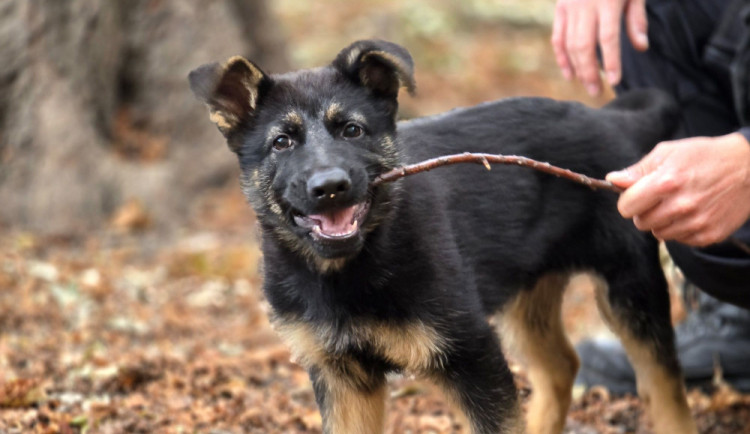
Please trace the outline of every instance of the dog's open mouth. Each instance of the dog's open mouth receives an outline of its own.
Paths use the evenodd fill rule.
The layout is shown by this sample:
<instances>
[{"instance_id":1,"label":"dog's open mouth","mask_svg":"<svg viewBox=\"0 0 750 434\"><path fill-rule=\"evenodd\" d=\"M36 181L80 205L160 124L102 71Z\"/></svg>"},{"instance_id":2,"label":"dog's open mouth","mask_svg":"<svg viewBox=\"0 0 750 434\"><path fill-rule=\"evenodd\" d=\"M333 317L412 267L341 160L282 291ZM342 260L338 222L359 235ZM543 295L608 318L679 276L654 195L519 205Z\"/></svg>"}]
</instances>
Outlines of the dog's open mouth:
<instances>
[{"instance_id":1,"label":"dog's open mouth","mask_svg":"<svg viewBox=\"0 0 750 434\"><path fill-rule=\"evenodd\" d=\"M294 215L294 222L299 226L305 228L310 228L312 237L323 240L345 240L354 236L358 233L362 223L369 209L369 201L343 208L337 209L318 214L302 215Z\"/></svg>"}]
</instances>

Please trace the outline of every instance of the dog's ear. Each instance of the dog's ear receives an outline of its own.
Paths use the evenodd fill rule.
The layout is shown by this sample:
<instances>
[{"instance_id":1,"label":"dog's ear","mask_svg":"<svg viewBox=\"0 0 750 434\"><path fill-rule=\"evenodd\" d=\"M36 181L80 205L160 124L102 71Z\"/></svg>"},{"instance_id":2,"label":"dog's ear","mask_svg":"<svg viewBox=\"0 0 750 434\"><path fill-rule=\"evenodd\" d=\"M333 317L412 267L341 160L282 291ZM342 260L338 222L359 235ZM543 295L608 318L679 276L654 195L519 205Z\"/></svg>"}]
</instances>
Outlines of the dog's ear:
<instances>
[{"instance_id":1,"label":"dog's ear","mask_svg":"<svg viewBox=\"0 0 750 434\"><path fill-rule=\"evenodd\" d=\"M405 48L390 42L379 40L364 40L355 42L341 51L333 62L333 66L354 82L371 90L375 95L392 98L397 97L399 88L404 87L412 94L415 92L414 67L412 57Z\"/></svg>"},{"instance_id":2,"label":"dog's ear","mask_svg":"<svg viewBox=\"0 0 750 434\"><path fill-rule=\"evenodd\" d=\"M240 56L231 57L223 66L217 63L203 65L190 72L188 77L191 89L196 96L208 106L211 120L215 123L224 136L228 137L242 122L250 118L256 109L259 99L270 84L270 79L256 65Z\"/></svg>"}]
</instances>

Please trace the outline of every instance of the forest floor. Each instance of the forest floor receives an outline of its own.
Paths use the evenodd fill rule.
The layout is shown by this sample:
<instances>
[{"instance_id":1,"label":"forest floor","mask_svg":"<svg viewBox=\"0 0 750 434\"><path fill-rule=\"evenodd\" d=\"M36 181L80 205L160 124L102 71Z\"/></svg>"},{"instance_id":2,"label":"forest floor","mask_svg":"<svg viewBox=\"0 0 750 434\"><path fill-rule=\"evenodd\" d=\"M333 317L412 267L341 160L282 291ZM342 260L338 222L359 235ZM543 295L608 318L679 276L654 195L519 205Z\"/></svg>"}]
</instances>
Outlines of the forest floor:
<instances>
[{"instance_id":1,"label":"forest floor","mask_svg":"<svg viewBox=\"0 0 750 434\"><path fill-rule=\"evenodd\" d=\"M232 217L220 213L242 199L237 191L229 191L207 207L218 222L169 240L155 234L124 234L122 229L141 221L137 208L122 211L111 232L92 238L40 238L27 233L7 233L0 243L0 422L0 433L195 433L320 433L321 421L306 372L294 363L268 323L268 306L260 289L258 250L251 215ZM391 382L388 403L387 433L467 433L440 393L420 379L404 377ZM639 399L633 397L613 398L603 389L576 390L565 433L649 433L649 426ZM711 394L690 390L689 403L702 433L750 433L750 398L721 385ZM590 284L578 278L565 297L564 322L574 340L602 333L603 327L596 314ZM531 394L522 366L511 363L524 400Z\"/></svg>"},{"instance_id":2,"label":"forest floor","mask_svg":"<svg viewBox=\"0 0 750 434\"><path fill-rule=\"evenodd\" d=\"M0 227L0 433L197 433L320 433L321 421L306 373L289 359L289 353L270 327L258 269L260 257L253 216L235 185L203 198L186 228L161 232L136 200L115 212L106 229L84 236L44 236ZM312 2L282 0L273 3L287 34L294 63L314 66L332 58L348 41L376 34L405 44L413 53L417 67L418 96L403 99L402 112L409 117L508 96L537 95L576 100L601 106L612 94L593 99L582 94L579 86L562 81L549 48L549 0L467 1L384 0L376 3L342 1ZM392 381L388 401L387 433L455 433L466 431L441 395L427 383L408 377ZM615 398L599 387L588 391L576 390L565 433L650 433L640 400L633 397ZM750 396L740 395L721 383L712 394L689 391L689 405L702 433L750 433ZM596 313L590 285L580 278L567 293L563 320L573 340L607 334ZM524 400L531 394L522 366L511 364ZM675 320L683 315L676 302ZM503 4L502 18L496 4Z\"/></svg>"}]
</instances>

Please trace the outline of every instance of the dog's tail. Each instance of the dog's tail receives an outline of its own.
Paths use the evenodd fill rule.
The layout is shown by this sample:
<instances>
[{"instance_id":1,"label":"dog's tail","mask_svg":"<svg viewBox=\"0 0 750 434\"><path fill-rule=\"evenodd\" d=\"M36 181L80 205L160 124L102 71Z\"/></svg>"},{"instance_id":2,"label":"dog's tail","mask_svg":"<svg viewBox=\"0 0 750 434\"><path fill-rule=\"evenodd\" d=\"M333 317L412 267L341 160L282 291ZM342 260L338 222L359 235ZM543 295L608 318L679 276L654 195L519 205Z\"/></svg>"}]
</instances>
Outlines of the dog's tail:
<instances>
[{"instance_id":1,"label":"dog's tail","mask_svg":"<svg viewBox=\"0 0 750 434\"><path fill-rule=\"evenodd\" d=\"M623 94L605 106L604 109L617 111L618 123L633 136L643 153L647 153L659 142L673 138L681 121L681 111L679 106L672 96L663 91L655 89L636 89Z\"/></svg>"}]
</instances>

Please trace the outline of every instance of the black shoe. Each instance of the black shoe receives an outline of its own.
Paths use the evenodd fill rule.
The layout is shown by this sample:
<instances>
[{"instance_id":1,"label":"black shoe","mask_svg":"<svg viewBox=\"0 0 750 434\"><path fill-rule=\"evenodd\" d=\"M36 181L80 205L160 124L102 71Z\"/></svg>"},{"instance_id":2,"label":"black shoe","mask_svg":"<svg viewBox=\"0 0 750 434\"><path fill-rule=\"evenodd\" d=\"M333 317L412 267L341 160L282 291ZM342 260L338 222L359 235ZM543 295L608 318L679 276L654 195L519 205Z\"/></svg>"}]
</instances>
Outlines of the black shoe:
<instances>
[{"instance_id":1,"label":"black shoe","mask_svg":"<svg viewBox=\"0 0 750 434\"><path fill-rule=\"evenodd\" d=\"M723 379L737 390L746 393L750 392L750 311L729 304L725 304L704 294L700 294L700 307L689 314L687 319L676 327L676 339L678 358L681 364L687 386L708 389L712 387L716 363L720 367ZM581 360L581 366L575 383L587 387L598 385L606 387L613 395L636 394L635 375L622 347L617 341L588 340L579 344L576 348Z\"/></svg>"}]
</instances>

